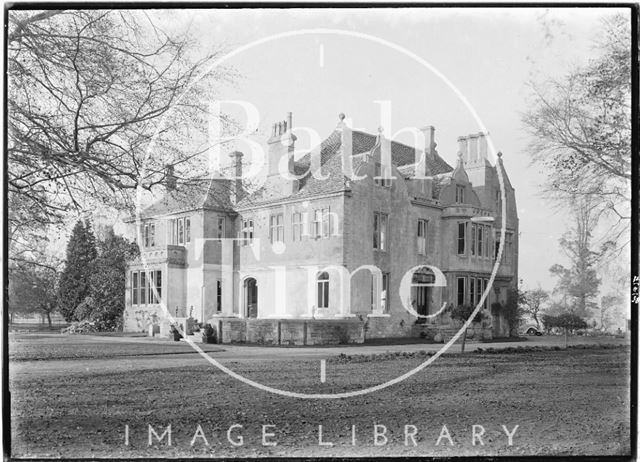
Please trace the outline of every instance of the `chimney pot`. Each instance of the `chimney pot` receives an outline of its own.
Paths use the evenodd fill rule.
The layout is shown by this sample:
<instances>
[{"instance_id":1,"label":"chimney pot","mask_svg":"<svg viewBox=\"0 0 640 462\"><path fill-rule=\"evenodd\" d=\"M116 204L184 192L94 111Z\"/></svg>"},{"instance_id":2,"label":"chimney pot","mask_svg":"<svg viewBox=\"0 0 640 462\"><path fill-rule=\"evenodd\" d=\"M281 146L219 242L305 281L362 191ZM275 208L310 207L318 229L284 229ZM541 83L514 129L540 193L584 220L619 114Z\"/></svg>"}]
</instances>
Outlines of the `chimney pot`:
<instances>
[{"instance_id":1,"label":"chimney pot","mask_svg":"<svg viewBox=\"0 0 640 462\"><path fill-rule=\"evenodd\" d=\"M465 160L468 160L468 138L464 136L460 136L459 138L458 136L458 151L462 156Z\"/></svg>"}]
</instances>

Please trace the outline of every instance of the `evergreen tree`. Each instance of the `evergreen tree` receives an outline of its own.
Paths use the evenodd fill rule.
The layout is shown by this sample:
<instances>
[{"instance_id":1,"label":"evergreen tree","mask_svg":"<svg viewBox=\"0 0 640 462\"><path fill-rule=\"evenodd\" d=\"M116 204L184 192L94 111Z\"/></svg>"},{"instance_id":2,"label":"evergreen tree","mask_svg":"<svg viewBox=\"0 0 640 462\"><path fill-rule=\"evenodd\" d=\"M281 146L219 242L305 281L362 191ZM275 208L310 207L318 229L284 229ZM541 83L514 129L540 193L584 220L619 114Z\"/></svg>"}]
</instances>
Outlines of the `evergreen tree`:
<instances>
[{"instance_id":1,"label":"evergreen tree","mask_svg":"<svg viewBox=\"0 0 640 462\"><path fill-rule=\"evenodd\" d=\"M136 244L128 241L122 237L114 235L113 231L109 230L104 241L99 242L99 254L95 261L90 281L90 288L88 296L80 306L78 314L84 319L89 319L96 323L97 330L116 330L121 327L124 308L127 267L127 262L138 255L138 248Z\"/></svg>"},{"instance_id":2,"label":"evergreen tree","mask_svg":"<svg viewBox=\"0 0 640 462\"><path fill-rule=\"evenodd\" d=\"M90 291L89 281L93 270L94 262L97 256L96 241L89 220L83 223L80 219L74 227L67 246L65 266L60 278L57 297L58 309L67 322L77 321L76 309L86 298Z\"/></svg>"}]
</instances>

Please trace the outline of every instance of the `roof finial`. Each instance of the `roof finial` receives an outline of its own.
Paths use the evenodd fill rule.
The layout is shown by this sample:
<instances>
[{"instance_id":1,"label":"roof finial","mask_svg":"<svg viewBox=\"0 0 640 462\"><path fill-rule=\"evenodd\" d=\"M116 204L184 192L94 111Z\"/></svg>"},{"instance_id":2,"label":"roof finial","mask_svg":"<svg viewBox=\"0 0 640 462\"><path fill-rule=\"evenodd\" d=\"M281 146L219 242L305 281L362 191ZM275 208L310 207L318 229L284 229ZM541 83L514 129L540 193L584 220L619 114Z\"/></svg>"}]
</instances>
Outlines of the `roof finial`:
<instances>
[{"instance_id":1,"label":"roof finial","mask_svg":"<svg viewBox=\"0 0 640 462\"><path fill-rule=\"evenodd\" d=\"M344 121L345 117L346 117L344 113L340 112L338 116L340 121Z\"/></svg>"}]
</instances>

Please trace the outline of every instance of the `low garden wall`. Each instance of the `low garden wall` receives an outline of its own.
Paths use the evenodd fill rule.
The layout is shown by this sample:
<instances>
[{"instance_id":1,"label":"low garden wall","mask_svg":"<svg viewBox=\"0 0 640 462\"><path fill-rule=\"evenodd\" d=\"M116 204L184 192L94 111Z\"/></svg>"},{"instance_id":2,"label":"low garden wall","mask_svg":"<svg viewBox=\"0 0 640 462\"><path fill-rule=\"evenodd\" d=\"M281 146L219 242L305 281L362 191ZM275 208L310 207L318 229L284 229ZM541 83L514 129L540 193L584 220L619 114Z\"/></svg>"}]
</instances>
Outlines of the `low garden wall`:
<instances>
[{"instance_id":1,"label":"low garden wall","mask_svg":"<svg viewBox=\"0 0 640 462\"><path fill-rule=\"evenodd\" d=\"M358 319L341 319L331 320L309 319L304 320L298 319L249 319L227 318L213 318L208 321L216 331L218 343L245 343L275 345L316 345L360 343L364 343L364 323Z\"/></svg>"}]
</instances>

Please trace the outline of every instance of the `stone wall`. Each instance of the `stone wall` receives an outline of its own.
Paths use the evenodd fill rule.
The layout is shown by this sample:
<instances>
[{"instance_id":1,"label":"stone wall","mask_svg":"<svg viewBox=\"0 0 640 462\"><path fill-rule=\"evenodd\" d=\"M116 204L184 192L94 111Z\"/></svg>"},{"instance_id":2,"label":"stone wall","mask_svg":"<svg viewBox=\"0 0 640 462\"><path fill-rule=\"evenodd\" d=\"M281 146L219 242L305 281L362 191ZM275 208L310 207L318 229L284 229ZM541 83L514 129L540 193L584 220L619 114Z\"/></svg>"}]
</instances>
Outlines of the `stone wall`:
<instances>
[{"instance_id":1,"label":"stone wall","mask_svg":"<svg viewBox=\"0 0 640 462\"><path fill-rule=\"evenodd\" d=\"M217 331L218 343L246 343L280 345L312 345L364 343L364 323L358 319L325 320L263 319L243 319L231 318L217 319L213 318L208 321Z\"/></svg>"}]
</instances>

